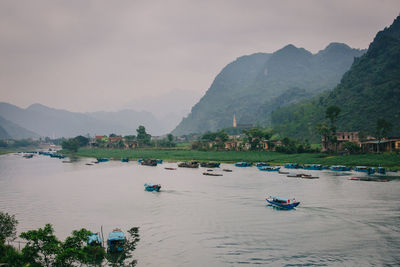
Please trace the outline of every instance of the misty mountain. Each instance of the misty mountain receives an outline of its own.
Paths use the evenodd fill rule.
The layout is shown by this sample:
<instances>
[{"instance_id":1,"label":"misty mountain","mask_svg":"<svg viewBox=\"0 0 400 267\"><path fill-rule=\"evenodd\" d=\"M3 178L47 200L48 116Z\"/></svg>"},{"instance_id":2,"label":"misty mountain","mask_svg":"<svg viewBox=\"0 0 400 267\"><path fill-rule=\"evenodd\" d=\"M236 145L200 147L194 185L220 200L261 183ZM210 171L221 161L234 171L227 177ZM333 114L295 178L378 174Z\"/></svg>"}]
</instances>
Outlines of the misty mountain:
<instances>
[{"instance_id":1,"label":"misty mountain","mask_svg":"<svg viewBox=\"0 0 400 267\"><path fill-rule=\"evenodd\" d=\"M125 110L117 112L103 112L83 113L71 112L64 110L50 108L40 104L34 104L25 109L3 102L0 105L0 115L6 119L41 136L58 137L73 137L79 135L84 135L88 134L93 135L111 134L112 133L125 135L136 134L136 130L139 125L144 125L149 133L156 135L167 133L162 122L159 122L150 112L139 112L132 110Z\"/></svg>"},{"instance_id":2,"label":"misty mountain","mask_svg":"<svg viewBox=\"0 0 400 267\"><path fill-rule=\"evenodd\" d=\"M23 139L34 138L38 138L39 136L38 134L28 130L0 116L0 139Z\"/></svg>"},{"instance_id":3,"label":"misty mountain","mask_svg":"<svg viewBox=\"0 0 400 267\"><path fill-rule=\"evenodd\" d=\"M338 84L344 72L348 70L355 58L360 56L366 51L351 48L345 44L337 43L331 43L325 49L313 54L302 48L298 48L292 45L288 45L272 54L258 53L241 57L229 64L218 74L204 97L192 108L191 112L176 128L172 133L176 135L212 131L231 126L234 113L239 124L251 124L270 125L270 112L281 106L288 105L313 96L324 90L331 89Z\"/></svg>"},{"instance_id":4,"label":"misty mountain","mask_svg":"<svg viewBox=\"0 0 400 267\"><path fill-rule=\"evenodd\" d=\"M273 112L272 119L273 127L285 136L319 141L320 137L315 128L315 125L324 121L325 111L328 106L335 105L342 109L337 122L338 131L360 131L374 136L377 119L383 118L393 124L391 135L400 135L400 110L399 106L400 100L400 16L394 20L392 25L377 33L367 52L355 61L351 67L344 75L340 83L331 91L322 94L289 107L284 107Z\"/></svg>"}]
</instances>

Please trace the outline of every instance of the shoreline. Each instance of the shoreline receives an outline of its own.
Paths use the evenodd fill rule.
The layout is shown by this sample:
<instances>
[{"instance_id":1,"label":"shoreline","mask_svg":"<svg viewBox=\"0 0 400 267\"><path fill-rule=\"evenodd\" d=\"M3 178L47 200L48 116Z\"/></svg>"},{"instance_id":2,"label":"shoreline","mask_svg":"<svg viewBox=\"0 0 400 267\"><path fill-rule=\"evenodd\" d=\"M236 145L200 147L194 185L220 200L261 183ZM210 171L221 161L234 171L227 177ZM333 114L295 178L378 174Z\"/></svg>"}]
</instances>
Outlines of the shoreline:
<instances>
[{"instance_id":1,"label":"shoreline","mask_svg":"<svg viewBox=\"0 0 400 267\"><path fill-rule=\"evenodd\" d=\"M400 170L400 154L396 153L372 154L365 154L343 155L343 156L320 153L286 154L277 152L255 151L201 151L177 149L133 149L135 150L115 149L80 148L77 153L71 153L64 151L60 151L69 156L89 158L110 158L115 159L128 158L131 160L136 160L140 158L153 158L160 159L171 162L186 161L190 160L226 163L233 163L243 161L254 163L257 162L267 162L273 165L281 165L287 163L310 164L335 165L360 166L379 167L377 166L387 167Z\"/></svg>"}]
</instances>

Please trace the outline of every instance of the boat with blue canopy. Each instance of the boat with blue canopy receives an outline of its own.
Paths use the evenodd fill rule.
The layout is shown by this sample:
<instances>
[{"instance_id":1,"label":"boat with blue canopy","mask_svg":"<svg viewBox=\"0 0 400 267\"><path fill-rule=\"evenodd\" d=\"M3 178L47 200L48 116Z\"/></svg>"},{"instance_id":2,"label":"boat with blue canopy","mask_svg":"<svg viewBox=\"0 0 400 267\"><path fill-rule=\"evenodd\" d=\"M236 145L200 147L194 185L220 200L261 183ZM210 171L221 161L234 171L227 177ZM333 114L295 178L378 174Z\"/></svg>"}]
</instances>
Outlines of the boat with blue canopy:
<instances>
[{"instance_id":1,"label":"boat with blue canopy","mask_svg":"<svg viewBox=\"0 0 400 267\"><path fill-rule=\"evenodd\" d=\"M283 166L286 168L291 169L297 169L302 167L298 164L296 163L295 163L287 163Z\"/></svg>"},{"instance_id":2,"label":"boat with blue canopy","mask_svg":"<svg viewBox=\"0 0 400 267\"><path fill-rule=\"evenodd\" d=\"M381 174L386 174L386 169L383 167L378 167L377 170L378 173Z\"/></svg>"},{"instance_id":3,"label":"boat with blue canopy","mask_svg":"<svg viewBox=\"0 0 400 267\"><path fill-rule=\"evenodd\" d=\"M264 162L257 162L256 165L256 167L260 167L269 166L269 164Z\"/></svg>"},{"instance_id":4,"label":"boat with blue canopy","mask_svg":"<svg viewBox=\"0 0 400 267\"><path fill-rule=\"evenodd\" d=\"M102 246L102 240L99 235L98 233L92 233L92 234L88 236L87 244L91 246Z\"/></svg>"},{"instance_id":5,"label":"boat with blue canopy","mask_svg":"<svg viewBox=\"0 0 400 267\"><path fill-rule=\"evenodd\" d=\"M354 170L357 172L364 172L370 174L376 173L375 172L375 168L371 167L361 166L356 166Z\"/></svg>"},{"instance_id":6,"label":"boat with blue canopy","mask_svg":"<svg viewBox=\"0 0 400 267\"><path fill-rule=\"evenodd\" d=\"M126 240L125 239L125 234L119 229L114 229L113 231L109 233L107 242L108 246L107 250L109 253L116 252L122 252L123 250L123 246Z\"/></svg>"},{"instance_id":7,"label":"boat with blue canopy","mask_svg":"<svg viewBox=\"0 0 400 267\"><path fill-rule=\"evenodd\" d=\"M108 162L110 160L107 158L97 158L97 162L96 163L104 162Z\"/></svg>"},{"instance_id":8,"label":"boat with blue canopy","mask_svg":"<svg viewBox=\"0 0 400 267\"><path fill-rule=\"evenodd\" d=\"M161 185L159 184L144 184L146 192L147 191L155 191L159 192L161 188Z\"/></svg>"},{"instance_id":9,"label":"boat with blue canopy","mask_svg":"<svg viewBox=\"0 0 400 267\"><path fill-rule=\"evenodd\" d=\"M271 196L268 198L266 198L266 201L272 206L284 209L292 209L298 206L300 203L293 198L293 199L283 198L281 197Z\"/></svg>"},{"instance_id":10,"label":"boat with blue canopy","mask_svg":"<svg viewBox=\"0 0 400 267\"><path fill-rule=\"evenodd\" d=\"M237 167L250 167L253 165L251 163L245 162L236 162L234 165Z\"/></svg>"},{"instance_id":11,"label":"boat with blue canopy","mask_svg":"<svg viewBox=\"0 0 400 267\"><path fill-rule=\"evenodd\" d=\"M279 171L281 167L265 166L261 166L263 167L259 167L257 168L261 171Z\"/></svg>"},{"instance_id":12,"label":"boat with blue canopy","mask_svg":"<svg viewBox=\"0 0 400 267\"><path fill-rule=\"evenodd\" d=\"M323 166L319 164L305 164L303 167L303 169L310 170L322 170Z\"/></svg>"},{"instance_id":13,"label":"boat with blue canopy","mask_svg":"<svg viewBox=\"0 0 400 267\"><path fill-rule=\"evenodd\" d=\"M121 162L129 162L129 158L121 158Z\"/></svg>"},{"instance_id":14,"label":"boat with blue canopy","mask_svg":"<svg viewBox=\"0 0 400 267\"><path fill-rule=\"evenodd\" d=\"M332 171L350 171L350 168L342 165L338 165L336 166L331 166L330 169Z\"/></svg>"}]
</instances>

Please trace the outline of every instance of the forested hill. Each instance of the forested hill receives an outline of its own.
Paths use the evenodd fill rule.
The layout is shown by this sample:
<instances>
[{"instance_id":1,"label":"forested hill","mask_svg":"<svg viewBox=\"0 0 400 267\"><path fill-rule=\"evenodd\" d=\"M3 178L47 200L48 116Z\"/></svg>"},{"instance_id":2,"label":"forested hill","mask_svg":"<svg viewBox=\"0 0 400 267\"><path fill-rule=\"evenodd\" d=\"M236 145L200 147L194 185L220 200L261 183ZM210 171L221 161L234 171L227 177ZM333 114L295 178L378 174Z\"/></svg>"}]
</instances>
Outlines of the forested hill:
<instances>
[{"instance_id":1,"label":"forested hill","mask_svg":"<svg viewBox=\"0 0 400 267\"><path fill-rule=\"evenodd\" d=\"M351 48L344 44L332 43L315 55L302 48L298 48L292 45L288 45L272 54L258 53L241 57L229 64L218 74L204 97L192 108L191 112L176 128L172 133L176 135L212 131L231 126L234 113L239 124L253 124L268 125L270 121L270 112L275 108L297 102L302 99L311 97L324 90L331 89L338 84L343 73L348 70L355 58L361 56L365 51Z\"/></svg>"},{"instance_id":2,"label":"forested hill","mask_svg":"<svg viewBox=\"0 0 400 267\"><path fill-rule=\"evenodd\" d=\"M374 135L377 119L382 118L392 123L393 127L391 135L400 135L400 19L399 15L391 26L378 33L369 47L368 51L354 62L349 71L345 73L339 85L332 91L293 106L280 108L272 113L272 126L283 135L298 138L306 138L315 140L319 138L315 128L316 124L323 121L325 109L332 104L338 106L342 109L338 119L338 131L360 131Z\"/></svg>"}]
</instances>

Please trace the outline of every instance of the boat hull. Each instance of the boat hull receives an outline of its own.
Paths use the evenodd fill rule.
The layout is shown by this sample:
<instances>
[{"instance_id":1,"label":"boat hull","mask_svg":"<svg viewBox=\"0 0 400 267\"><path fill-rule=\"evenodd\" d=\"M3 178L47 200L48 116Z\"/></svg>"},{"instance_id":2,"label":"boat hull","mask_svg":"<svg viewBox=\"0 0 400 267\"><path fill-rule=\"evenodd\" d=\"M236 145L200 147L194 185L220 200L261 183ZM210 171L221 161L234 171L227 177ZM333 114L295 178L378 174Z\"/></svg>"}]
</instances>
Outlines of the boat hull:
<instances>
[{"instance_id":1,"label":"boat hull","mask_svg":"<svg viewBox=\"0 0 400 267\"><path fill-rule=\"evenodd\" d=\"M267 198L266 200L270 205L284 209L292 209L296 207L300 204L300 202L296 202L285 204L275 202L271 199L269 199Z\"/></svg>"}]
</instances>

